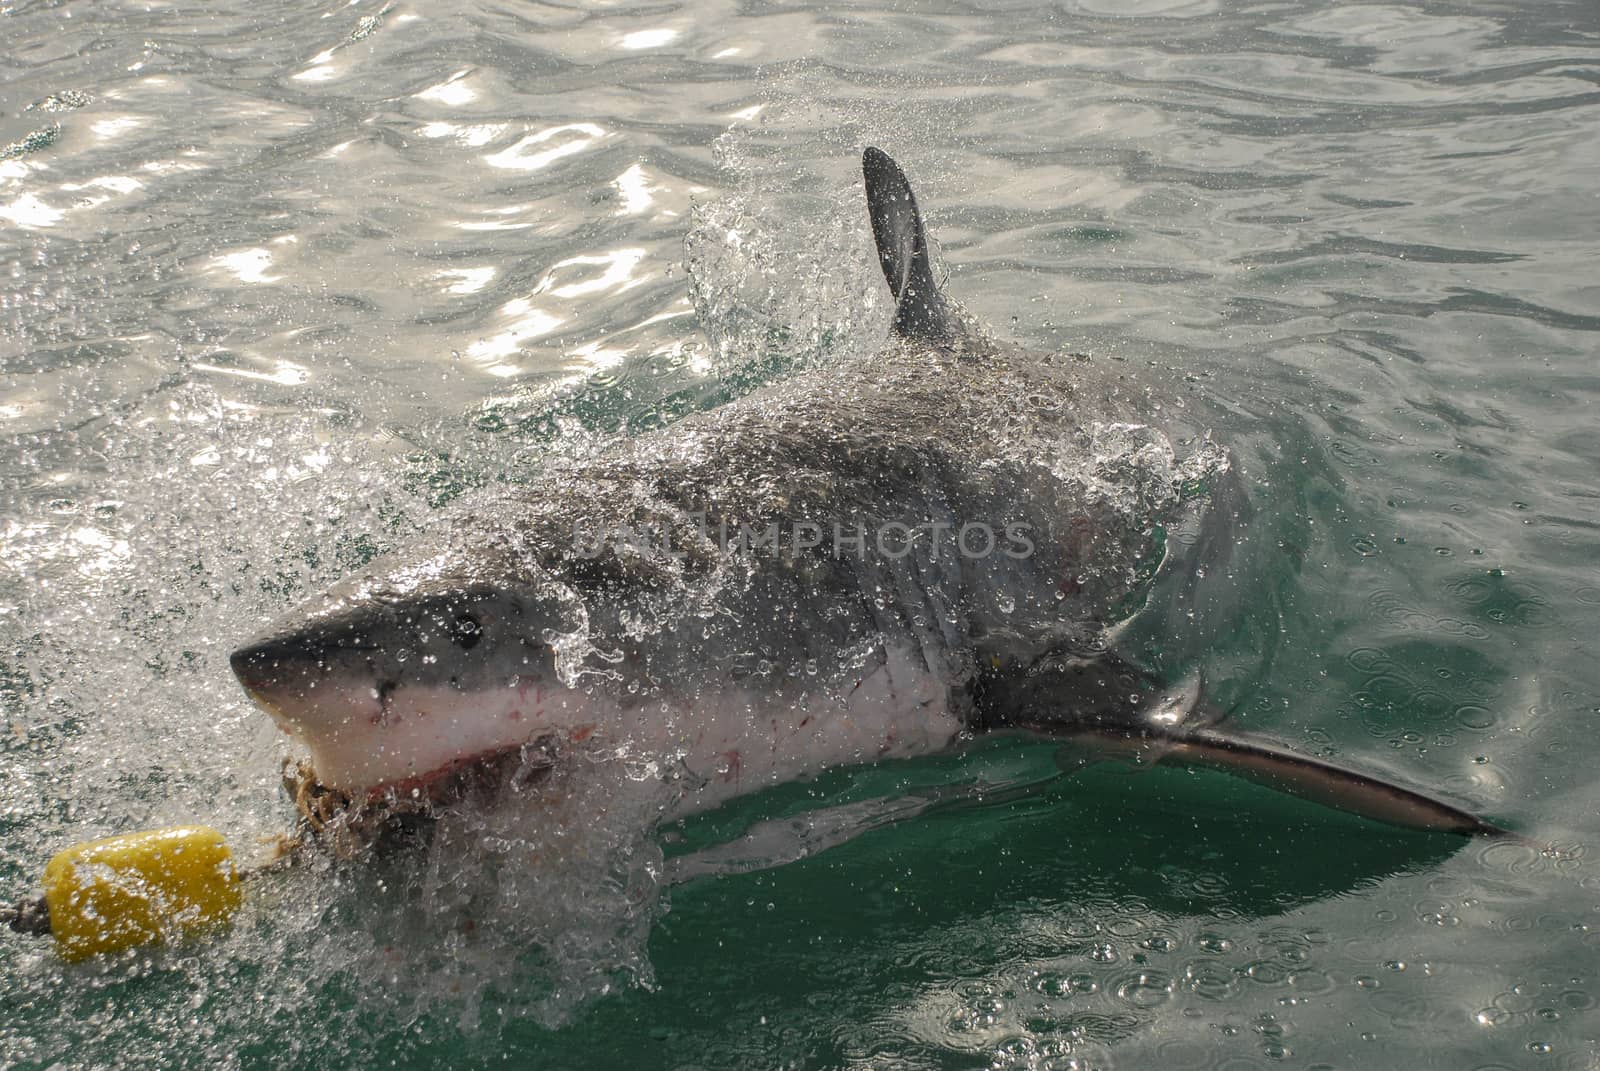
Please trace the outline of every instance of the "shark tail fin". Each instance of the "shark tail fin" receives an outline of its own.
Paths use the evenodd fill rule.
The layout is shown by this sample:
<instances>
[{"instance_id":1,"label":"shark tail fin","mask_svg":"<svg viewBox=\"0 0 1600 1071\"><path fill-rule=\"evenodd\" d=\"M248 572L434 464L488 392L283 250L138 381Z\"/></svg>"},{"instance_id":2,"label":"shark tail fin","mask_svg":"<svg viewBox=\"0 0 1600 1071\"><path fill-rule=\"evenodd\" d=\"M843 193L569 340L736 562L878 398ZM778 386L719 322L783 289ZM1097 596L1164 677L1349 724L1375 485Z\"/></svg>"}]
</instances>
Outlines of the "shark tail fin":
<instances>
[{"instance_id":1,"label":"shark tail fin","mask_svg":"<svg viewBox=\"0 0 1600 1071\"><path fill-rule=\"evenodd\" d=\"M897 303L892 332L898 336L918 341L943 341L955 337L956 317L938 290L934 277L927 239L910 184L895 161L879 149L867 147L863 155L863 172L869 211L881 267Z\"/></svg>"}]
</instances>

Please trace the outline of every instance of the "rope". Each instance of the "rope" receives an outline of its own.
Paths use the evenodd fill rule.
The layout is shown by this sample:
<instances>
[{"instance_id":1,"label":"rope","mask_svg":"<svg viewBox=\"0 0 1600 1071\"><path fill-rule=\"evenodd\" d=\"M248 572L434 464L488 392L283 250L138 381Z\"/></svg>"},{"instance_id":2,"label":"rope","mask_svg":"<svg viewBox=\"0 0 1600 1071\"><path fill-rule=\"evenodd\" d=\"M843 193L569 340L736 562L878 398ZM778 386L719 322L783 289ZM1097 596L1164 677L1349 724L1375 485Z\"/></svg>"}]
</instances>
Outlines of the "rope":
<instances>
[{"instance_id":1,"label":"rope","mask_svg":"<svg viewBox=\"0 0 1600 1071\"><path fill-rule=\"evenodd\" d=\"M36 899L26 898L13 905L0 905L0 917L14 932L38 936L49 934L51 930L48 906L43 896Z\"/></svg>"}]
</instances>

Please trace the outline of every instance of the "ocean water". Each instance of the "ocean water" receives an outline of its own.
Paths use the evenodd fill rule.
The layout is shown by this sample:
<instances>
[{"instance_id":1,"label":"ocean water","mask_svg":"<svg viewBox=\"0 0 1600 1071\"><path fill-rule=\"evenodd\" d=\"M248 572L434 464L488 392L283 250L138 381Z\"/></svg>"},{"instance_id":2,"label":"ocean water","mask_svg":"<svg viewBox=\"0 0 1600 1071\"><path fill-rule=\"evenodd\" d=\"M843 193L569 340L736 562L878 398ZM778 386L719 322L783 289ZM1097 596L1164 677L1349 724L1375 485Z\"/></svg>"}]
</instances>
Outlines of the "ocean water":
<instances>
[{"instance_id":1,"label":"ocean water","mask_svg":"<svg viewBox=\"0 0 1600 1071\"><path fill-rule=\"evenodd\" d=\"M391 546L427 536L442 503L812 366L873 352L889 318L858 187L862 145L891 151L916 184L950 291L999 334L1046 350L1089 351L1190 377L1239 460L1267 545L1203 668L1239 725L1441 792L1557 850L1400 833L1207 773L1098 767L1054 781L1048 748L1001 740L957 756L829 775L648 836L612 792L631 772L555 786L585 834L576 845L540 827L537 809L455 829L425 864L323 865L265 882L232 929L214 939L70 967L19 935L0 942L0 1064L6 1067L1337 1068L1600 1068L1600 791L1592 771L1600 722L1597 347L1600 336L1600 13L1591 0L1362 4L1163 2L852 4L169 4L0 1L0 896L29 896L50 853L86 837L182 821L210 821L245 850L293 824L278 765L294 752L232 682L226 653L271 615ZM923 808L918 788L971 777L1035 790ZM507 838L538 847L542 867L507 875L494 858ZM451 930L466 915L496 920L495 934Z\"/></svg>"}]
</instances>

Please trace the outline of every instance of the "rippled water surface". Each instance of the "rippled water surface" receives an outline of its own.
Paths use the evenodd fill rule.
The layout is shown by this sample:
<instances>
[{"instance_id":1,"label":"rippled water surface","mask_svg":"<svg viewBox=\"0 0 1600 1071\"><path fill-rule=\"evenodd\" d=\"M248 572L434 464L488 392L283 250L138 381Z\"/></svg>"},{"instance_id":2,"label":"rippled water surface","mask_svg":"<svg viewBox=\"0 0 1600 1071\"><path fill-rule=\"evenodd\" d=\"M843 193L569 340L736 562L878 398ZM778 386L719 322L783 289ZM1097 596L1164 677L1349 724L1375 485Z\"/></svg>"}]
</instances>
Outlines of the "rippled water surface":
<instances>
[{"instance_id":1,"label":"rippled water surface","mask_svg":"<svg viewBox=\"0 0 1600 1071\"><path fill-rule=\"evenodd\" d=\"M1156 364L1200 383L1217 437L1232 443L1275 551L1245 580L1236 623L1203 663L1240 725L1434 789L1563 851L1401 834L1211 774L1095 768L1009 802L905 812L869 807L962 762L1025 781L1051 765L1049 750L1004 740L964 757L842 774L634 843L614 807L575 787L566 806L603 813L585 850L549 836L538 880L496 886L472 836L432 874L331 867L271 883L221 939L69 969L21 937L0 944L0 1065L21 1067L194 1066L880 1067L1600 1067L1600 793L1594 773L1600 713L1596 338L1600 338L1600 11L1591 0L1388 4L1113 2L787 6L778 4L65 3L0 0L0 829L0 894L30 895L48 854L83 837L173 821L209 820L242 846L291 826L277 768L289 749L233 684L225 654L272 612L430 527L440 503L817 363L840 362L878 347L889 315L867 235L857 167L864 143L892 151L916 182L953 294L1002 334L1035 346ZM482 892L522 896L484 909L531 922L514 940L436 938L420 960L394 948ZM719 855L805 825L824 844L829 813L861 834L798 863L750 869Z\"/></svg>"}]
</instances>

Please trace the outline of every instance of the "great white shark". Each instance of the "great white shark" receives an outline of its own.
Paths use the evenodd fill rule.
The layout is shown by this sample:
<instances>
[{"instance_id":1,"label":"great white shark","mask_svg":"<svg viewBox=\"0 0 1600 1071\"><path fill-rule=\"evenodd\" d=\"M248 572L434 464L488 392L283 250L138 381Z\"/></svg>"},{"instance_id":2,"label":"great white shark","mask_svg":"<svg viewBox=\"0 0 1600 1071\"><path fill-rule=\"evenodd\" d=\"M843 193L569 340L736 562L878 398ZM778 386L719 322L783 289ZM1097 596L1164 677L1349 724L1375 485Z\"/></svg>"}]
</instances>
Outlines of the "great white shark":
<instances>
[{"instance_id":1,"label":"great white shark","mask_svg":"<svg viewBox=\"0 0 1600 1071\"><path fill-rule=\"evenodd\" d=\"M1219 591L1239 591L1231 555L1249 520L1235 459L1205 432L1181 434L1184 396L1119 362L1033 351L995 339L940 291L912 188L894 160L869 147L862 162L870 221L895 308L889 342L873 358L809 371L571 464L553 463L513 489L454 507L443 540L379 558L232 654L231 665L249 694L308 749L317 780L356 799L424 790L465 767L491 764L536 742L598 740L660 759L682 779L681 814L836 766L929 754L972 734L1013 730L1059 740L1076 754L1213 766L1391 824L1474 835L1500 830L1441 798L1238 731L1208 703L1198 673L1160 672L1122 648L1136 629L1194 630Z\"/></svg>"}]
</instances>

